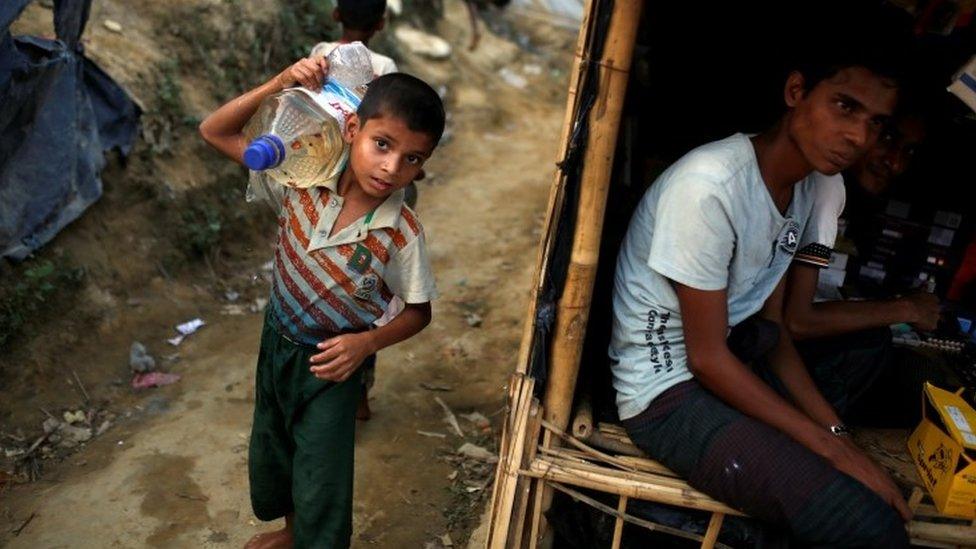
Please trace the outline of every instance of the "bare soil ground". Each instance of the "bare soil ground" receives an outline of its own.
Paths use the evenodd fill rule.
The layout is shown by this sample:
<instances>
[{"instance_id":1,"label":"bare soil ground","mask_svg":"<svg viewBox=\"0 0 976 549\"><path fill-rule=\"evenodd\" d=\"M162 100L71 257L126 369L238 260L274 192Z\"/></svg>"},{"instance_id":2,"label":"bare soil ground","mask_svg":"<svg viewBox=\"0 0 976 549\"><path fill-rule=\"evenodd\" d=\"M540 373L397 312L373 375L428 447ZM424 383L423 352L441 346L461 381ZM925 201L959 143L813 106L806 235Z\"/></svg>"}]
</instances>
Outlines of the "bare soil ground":
<instances>
[{"instance_id":1,"label":"bare soil ground","mask_svg":"<svg viewBox=\"0 0 976 549\"><path fill-rule=\"evenodd\" d=\"M243 174L202 148L190 124L228 96L205 61L220 56L189 36L193 26L230 32L238 17L251 22L274 17L274 4L246 1L168 0L133 6L119 0L94 2L86 38L87 54L134 94L147 110L145 134L127 164L114 160L105 174L105 197L38 255L58 268L82 268L86 274L78 285L59 290L0 356L0 460L0 511L0 545L12 547L160 547L239 546L254 533L271 527L254 520L247 496L246 455L253 399L253 374L262 316L250 306L269 292L264 264L270 259L274 224L265 206L242 201ZM493 450L504 405L504 385L513 367L562 118L565 77L573 34L537 31L520 45L484 30L478 49L467 51L469 29L461 2L448 1L438 31L456 47L452 60L432 62L396 50L403 68L443 87L451 116L449 138L428 164L429 177L421 183L418 210L426 228L441 297L434 305L434 323L418 337L380 354L372 420L358 425L354 547L438 547L448 533L456 546L466 540L490 492L490 465L457 457L456 448L468 441ZM45 417L79 410L88 413L81 426L108 429L74 449L45 441L26 460L19 454L40 436ZM175 385L135 392L129 385L128 352L134 340L142 341L164 369L183 376ZM15 32L50 34L50 10L33 3L14 28ZM457 415L478 412L492 420L490 428L462 418L463 439L452 432L435 397L440 397ZM208 324L176 348L166 343L176 324L199 316ZM527 80L523 89L498 77L500 68L508 66ZM164 111L174 89L187 127ZM107 30L106 18L120 23L122 34Z\"/></svg>"}]
</instances>

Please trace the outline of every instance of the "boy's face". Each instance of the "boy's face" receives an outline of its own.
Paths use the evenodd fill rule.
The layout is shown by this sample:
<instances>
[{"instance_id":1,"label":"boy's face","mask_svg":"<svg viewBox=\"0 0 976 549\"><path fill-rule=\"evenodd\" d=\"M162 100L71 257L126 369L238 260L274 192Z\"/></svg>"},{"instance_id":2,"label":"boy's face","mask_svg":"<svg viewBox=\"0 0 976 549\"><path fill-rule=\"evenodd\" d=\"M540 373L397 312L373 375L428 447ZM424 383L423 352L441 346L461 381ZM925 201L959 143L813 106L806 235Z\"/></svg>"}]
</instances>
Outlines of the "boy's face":
<instances>
[{"instance_id":1,"label":"boy's face","mask_svg":"<svg viewBox=\"0 0 976 549\"><path fill-rule=\"evenodd\" d=\"M417 178L423 167L424 163L433 151L435 144L428 134L411 130L400 117L385 115L371 119L362 125L357 115L351 115L347 122L343 138L350 146L349 165L359 186L368 195L380 198L385 198L397 190L404 188Z\"/></svg>"},{"instance_id":2,"label":"boy's face","mask_svg":"<svg viewBox=\"0 0 976 549\"><path fill-rule=\"evenodd\" d=\"M851 169L860 187L869 193L875 195L881 194L891 185L892 181L906 171L917 150L926 137L926 125L924 120L916 116L907 116L901 118L884 129L874 145Z\"/></svg>"},{"instance_id":3,"label":"boy's face","mask_svg":"<svg viewBox=\"0 0 976 549\"><path fill-rule=\"evenodd\" d=\"M897 89L892 82L862 67L848 67L839 71L833 76L820 82L811 90L805 91L802 75L793 72L788 79L785 92L787 105L792 109L788 124L789 135L814 170L829 175L837 173L851 166L873 146L885 122L894 110L897 98Z\"/></svg>"}]
</instances>

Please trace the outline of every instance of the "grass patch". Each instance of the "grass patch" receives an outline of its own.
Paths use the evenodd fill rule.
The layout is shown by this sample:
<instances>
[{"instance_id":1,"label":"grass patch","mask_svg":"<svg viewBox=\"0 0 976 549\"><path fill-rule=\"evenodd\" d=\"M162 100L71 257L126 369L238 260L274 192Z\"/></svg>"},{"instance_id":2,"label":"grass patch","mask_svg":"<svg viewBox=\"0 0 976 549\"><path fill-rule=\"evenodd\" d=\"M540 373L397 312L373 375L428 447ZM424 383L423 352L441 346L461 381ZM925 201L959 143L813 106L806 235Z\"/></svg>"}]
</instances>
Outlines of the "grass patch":
<instances>
[{"instance_id":1,"label":"grass patch","mask_svg":"<svg viewBox=\"0 0 976 549\"><path fill-rule=\"evenodd\" d=\"M76 266L69 260L64 258L53 259L28 260L13 268L0 288L0 350L4 349L23 329L31 320L42 317L55 309L65 310L65 301L82 283L85 273L84 269Z\"/></svg>"},{"instance_id":2,"label":"grass patch","mask_svg":"<svg viewBox=\"0 0 976 549\"><path fill-rule=\"evenodd\" d=\"M173 250L178 253L178 257L170 257L164 262L167 269L178 269L186 264L201 260L217 264L222 257L268 240L273 236L275 229L274 216L270 208L261 203L247 203L244 198L244 186L247 178L243 170L229 170L206 186L190 190L171 201L159 201L162 217L172 230L166 231Z\"/></svg>"}]
</instances>

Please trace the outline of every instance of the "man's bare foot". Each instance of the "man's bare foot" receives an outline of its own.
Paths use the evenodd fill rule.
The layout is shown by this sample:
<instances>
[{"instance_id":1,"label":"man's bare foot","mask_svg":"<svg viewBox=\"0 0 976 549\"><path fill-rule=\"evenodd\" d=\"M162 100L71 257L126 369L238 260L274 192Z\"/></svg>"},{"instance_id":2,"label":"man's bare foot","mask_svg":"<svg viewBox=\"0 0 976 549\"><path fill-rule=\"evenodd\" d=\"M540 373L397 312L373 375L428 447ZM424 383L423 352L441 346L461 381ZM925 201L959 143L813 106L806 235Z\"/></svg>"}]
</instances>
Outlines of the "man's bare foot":
<instances>
[{"instance_id":1,"label":"man's bare foot","mask_svg":"<svg viewBox=\"0 0 976 549\"><path fill-rule=\"evenodd\" d=\"M363 387L361 391L361 395L357 406L356 417L357 420L368 421L371 417L371 411L369 405L367 388Z\"/></svg>"},{"instance_id":2,"label":"man's bare foot","mask_svg":"<svg viewBox=\"0 0 976 549\"><path fill-rule=\"evenodd\" d=\"M244 549L291 549L293 546L293 534L290 526L286 526L281 529L271 532L261 533L254 536L245 544Z\"/></svg>"}]
</instances>

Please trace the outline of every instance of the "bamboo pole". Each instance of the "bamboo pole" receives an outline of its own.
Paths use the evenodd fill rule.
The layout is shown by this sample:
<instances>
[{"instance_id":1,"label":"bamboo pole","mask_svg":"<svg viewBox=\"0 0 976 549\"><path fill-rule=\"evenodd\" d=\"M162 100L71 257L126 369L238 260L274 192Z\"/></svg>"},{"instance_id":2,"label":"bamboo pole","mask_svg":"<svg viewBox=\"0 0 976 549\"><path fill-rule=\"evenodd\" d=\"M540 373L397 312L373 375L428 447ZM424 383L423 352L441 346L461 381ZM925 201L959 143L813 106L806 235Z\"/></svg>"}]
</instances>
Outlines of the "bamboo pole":
<instances>
[{"instance_id":1,"label":"bamboo pole","mask_svg":"<svg viewBox=\"0 0 976 549\"><path fill-rule=\"evenodd\" d=\"M542 517L542 507L545 502L544 500L546 492L545 481L541 479L533 479L533 489L534 493L532 511L532 519L529 532L528 549L536 549L541 536L545 529L542 524L544 517Z\"/></svg>"},{"instance_id":2,"label":"bamboo pole","mask_svg":"<svg viewBox=\"0 0 976 549\"><path fill-rule=\"evenodd\" d=\"M622 537L624 522L623 516L625 515L628 501L627 496L620 496L617 509L618 513L615 523L614 531L611 548L613 549L619 549Z\"/></svg>"},{"instance_id":3,"label":"bamboo pole","mask_svg":"<svg viewBox=\"0 0 976 549\"><path fill-rule=\"evenodd\" d=\"M689 540L701 542L704 538L700 535L694 534L675 528L652 522L622 513L584 494L557 483L552 483L553 488L568 495L575 500L582 502L595 508L611 516L622 518L626 522L645 528L649 530L663 533ZM732 549L727 546L717 542L716 547L720 549Z\"/></svg>"},{"instance_id":4,"label":"bamboo pole","mask_svg":"<svg viewBox=\"0 0 976 549\"><path fill-rule=\"evenodd\" d=\"M510 452L511 441L514 436L515 416L517 412L515 408L522 383L522 377L517 373L511 376L508 385L508 397L506 402L508 409L502 427L502 433L499 446L499 460L496 466L495 478L490 505L491 512L489 520L490 527L486 547L490 547L492 539L496 534L494 527L497 523L503 499L503 493L505 489L506 469L508 462L507 458Z\"/></svg>"},{"instance_id":5,"label":"bamboo pole","mask_svg":"<svg viewBox=\"0 0 976 549\"><path fill-rule=\"evenodd\" d=\"M550 432L571 445L595 458L607 463L614 465L622 469L636 472L636 470L626 463L613 456L595 449L568 435L560 430L550 423L543 420L542 425Z\"/></svg>"},{"instance_id":6,"label":"bamboo pole","mask_svg":"<svg viewBox=\"0 0 976 549\"><path fill-rule=\"evenodd\" d=\"M953 545L972 546L976 541L976 528L962 525L944 524L925 522L913 521L908 524L908 532L911 538L915 539L945 543Z\"/></svg>"},{"instance_id":7,"label":"bamboo pole","mask_svg":"<svg viewBox=\"0 0 976 549\"><path fill-rule=\"evenodd\" d=\"M525 451L526 433L532 406L534 379L515 373L512 382L518 386L513 391L515 397L508 417L514 417L512 435L508 441L509 452L501 456L496 471L496 483L501 485L495 502L494 520L490 529L488 547L499 549L507 547L513 508L517 494L517 486L519 479L518 471L523 467L523 455ZM530 444L535 445L534 439Z\"/></svg>"},{"instance_id":8,"label":"bamboo pole","mask_svg":"<svg viewBox=\"0 0 976 549\"><path fill-rule=\"evenodd\" d=\"M644 452L632 444L613 438L608 437L599 431L593 431L587 439L586 437L586 442L595 447L631 457L647 457Z\"/></svg>"},{"instance_id":9,"label":"bamboo pole","mask_svg":"<svg viewBox=\"0 0 976 549\"><path fill-rule=\"evenodd\" d=\"M629 436L624 428L620 425L604 422L600 422L596 425L598 430L608 436L614 436L625 439L629 442Z\"/></svg>"},{"instance_id":10,"label":"bamboo pole","mask_svg":"<svg viewBox=\"0 0 976 549\"><path fill-rule=\"evenodd\" d=\"M711 516L701 547L703 549L713 549L716 543L724 518L724 514L715 511Z\"/></svg>"},{"instance_id":11,"label":"bamboo pole","mask_svg":"<svg viewBox=\"0 0 976 549\"><path fill-rule=\"evenodd\" d=\"M909 499L908 504L914 515L914 519L905 526L913 544L934 547L976 546L976 519L969 523L968 519L962 519L947 517L939 512L932 504L922 503L927 495L920 487L916 486ZM943 522L948 519L956 523ZM941 522L933 522L932 519L936 519Z\"/></svg>"},{"instance_id":12,"label":"bamboo pole","mask_svg":"<svg viewBox=\"0 0 976 549\"><path fill-rule=\"evenodd\" d=\"M594 427L592 407L590 396L588 392L584 392L580 397L579 402L573 415L572 428L572 435L580 439L586 440L594 433Z\"/></svg>"},{"instance_id":13,"label":"bamboo pole","mask_svg":"<svg viewBox=\"0 0 976 549\"><path fill-rule=\"evenodd\" d=\"M525 321L516 366L518 373L528 373L530 354L534 339L539 294L548 265L548 259L552 248L564 197L564 183L565 177L561 170L557 170L548 201L547 212L539 248L537 253L536 270L533 279L533 287L530 293ZM583 86L585 73L582 69L590 33L590 26L593 19L591 12L593 0L586 0L571 72L566 101L566 107L560 140L560 148L556 158L560 161L564 159L569 146L569 141L579 101L579 91Z\"/></svg>"},{"instance_id":14,"label":"bamboo pole","mask_svg":"<svg viewBox=\"0 0 976 549\"><path fill-rule=\"evenodd\" d=\"M612 169L618 129L624 103L630 68L643 1L639 0L619 0L614 3L603 52L599 62L599 88L596 101L589 115L589 131L583 163L579 203L575 224L573 243L567 277L558 306L543 408L546 420L564 430L568 424L598 260L604 213Z\"/></svg>"},{"instance_id":15,"label":"bamboo pole","mask_svg":"<svg viewBox=\"0 0 976 549\"><path fill-rule=\"evenodd\" d=\"M622 471L608 468L604 466L587 462L582 462L575 459L568 459L556 456L546 458L548 463L568 469L584 472L590 472L625 481L637 479L646 482L652 482L659 485L674 488L683 489L689 486L685 480L656 474L636 471Z\"/></svg>"},{"instance_id":16,"label":"bamboo pole","mask_svg":"<svg viewBox=\"0 0 976 549\"><path fill-rule=\"evenodd\" d=\"M632 498L658 502L688 508L739 516L744 514L701 493L684 483L679 486L667 481L675 480L643 474L620 472L616 475L603 471L589 471L570 464L558 464L544 457L537 457L522 474L551 481L583 487Z\"/></svg>"},{"instance_id":17,"label":"bamboo pole","mask_svg":"<svg viewBox=\"0 0 976 549\"><path fill-rule=\"evenodd\" d=\"M565 429L568 422L591 295L596 271L602 223L617 134L643 0L618 0L613 3L610 21L596 77L599 82L596 101L588 116L589 131L583 161L579 202L576 216L572 251L566 281L557 309L551 356L543 406L544 418ZM536 501L540 504L534 509L533 530L537 536L548 536L548 530L541 515L551 505L551 492L541 482L542 492ZM588 1L585 12L589 19L583 45L594 38L589 31L596 2ZM550 250L543 250L541 272L547 272ZM585 60L592 63L594 59L582 59L583 52L591 50L584 46L579 53L580 67ZM545 446L551 441L547 434ZM530 345L521 350L528 352Z\"/></svg>"},{"instance_id":18,"label":"bamboo pole","mask_svg":"<svg viewBox=\"0 0 976 549\"><path fill-rule=\"evenodd\" d=\"M509 533L509 545L516 543L521 544L530 503L529 497L532 483L532 479L520 477L516 485L516 501L512 513L514 522ZM531 398L527 427L525 431L525 449L522 453L518 469L523 469L535 458L538 445L541 426L541 408L537 399Z\"/></svg>"},{"instance_id":19,"label":"bamboo pole","mask_svg":"<svg viewBox=\"0 0 976 549\"><path fill-rule=\"evenodd\" d=\"M677 478L677 475L669 469L657 462L649 459L617 455L619 456L613 456L636 471ZM540 449L541 452L552 456L583 462L593 459L591 455L581 451L568 448L556 447L557 448Z\"/></svg>"}]
</instances>

